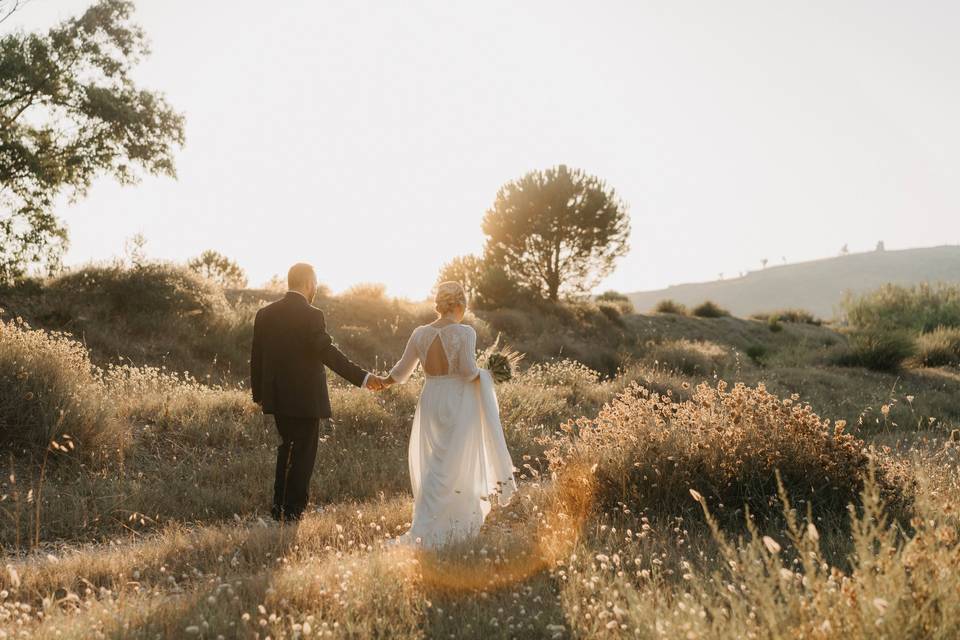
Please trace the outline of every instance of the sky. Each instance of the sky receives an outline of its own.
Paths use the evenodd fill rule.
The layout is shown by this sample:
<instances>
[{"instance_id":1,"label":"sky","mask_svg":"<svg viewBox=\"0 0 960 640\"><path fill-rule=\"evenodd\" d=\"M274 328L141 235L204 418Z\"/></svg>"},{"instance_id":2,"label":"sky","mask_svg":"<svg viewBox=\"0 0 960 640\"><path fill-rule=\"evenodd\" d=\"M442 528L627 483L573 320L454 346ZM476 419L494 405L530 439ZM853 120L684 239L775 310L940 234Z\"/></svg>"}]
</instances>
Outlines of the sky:
<instances>
[{"instance_id":1,"label":"sky","mask_svg":"<svg viewBox=\"0 0 960 640\"><path fill-rule=\"evenodd\" d=\"M134 74L143 87L161 91L186 117L187 144L177 155L178 179L148 178L129 188L101 178L84 200L57 209L71 231L70 265L121 255L125 239L142 232L150 257L183 261L211 247L237 260L257 285L299 260L315 263L320 279L337 292L359 282L383 282L391 294L421 299L429 293L441 265L455 256L482 250L481 221L500 185L529 171L567 163L603 178L628 203L632 224L631 251L599 288L632 291L727 277L772 264L835 256L846 243L851 251L870 250L882 239L888 249L960 243L960 37L960 3L949 1L711 1L357 1L138 0L136 18L150 36L153 52ZM32 0L0 29L43 29L84 10L91 0Z\"/></svg>"}]
</instances>

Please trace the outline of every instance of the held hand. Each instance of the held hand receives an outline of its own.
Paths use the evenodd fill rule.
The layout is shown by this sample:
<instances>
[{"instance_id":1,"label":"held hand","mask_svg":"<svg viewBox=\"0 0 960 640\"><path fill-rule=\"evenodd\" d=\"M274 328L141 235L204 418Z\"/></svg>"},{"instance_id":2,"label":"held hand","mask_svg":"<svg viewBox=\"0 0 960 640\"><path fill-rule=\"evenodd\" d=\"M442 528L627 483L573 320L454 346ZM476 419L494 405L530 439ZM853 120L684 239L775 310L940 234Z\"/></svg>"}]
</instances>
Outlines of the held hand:
<instances>
[{"instance_id":1,"label":"held hand","mask_svg":"<svg viewBox=\"0 0 960 640\"><path fill-rule=\"evenodd\" d=\"M366 388L372 391L380 391L384 390L387 386L384 379L378 376L374 375L370 375L367 380Z\"/></svg>"}]
</instances>

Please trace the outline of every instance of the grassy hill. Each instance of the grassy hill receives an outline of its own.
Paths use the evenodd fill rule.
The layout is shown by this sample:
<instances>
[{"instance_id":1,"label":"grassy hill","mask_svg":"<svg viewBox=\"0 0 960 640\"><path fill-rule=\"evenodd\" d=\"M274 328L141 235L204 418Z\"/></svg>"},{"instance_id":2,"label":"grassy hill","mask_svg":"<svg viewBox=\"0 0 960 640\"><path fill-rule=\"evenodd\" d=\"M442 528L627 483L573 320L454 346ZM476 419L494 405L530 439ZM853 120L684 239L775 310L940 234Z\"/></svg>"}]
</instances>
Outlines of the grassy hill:
<instances>
[{"instance_id":1,"label":"grassy hill","mask_svg":"<svg viewBox=\"0 0 960 640\"><path fill-rule=\"evenodd\" d=\"M671 299L687 306L693 306L711 299L736 315L742 316L785 308L800 308L808 310L825 319L833 318L846 292L859 294L889 283L908 285L926 282L960 282L960 246L941 246L929 248L861 253L794 264L774 266L749 273L743 277L711 282L676 285L661 290L627 294L638 310L649 311L661 300Z\"/></svg>"},{"instance_id":2,"label":"grassy hill","mask_svg":"<svg viewBox=\"0 0 960 640\"><path fill-rule=\"evenodd\" d=\"M644 638L838 637L948 637L960 624L960 478L954 429L960 427L960 374L956 367L907 367L891 374L833 364L849 348L847 335L825 325L636 313L583 303L482 311L469 317L485 347L499 335L529 356L521 373L496 388L521 491L509 505L496 507L478 539L432 554L397 550L389 540L409 526L411 511L406 449L421 379L377 395L338 383L333 386L334 427L322 437L310 494L319 510L297 525L266 526L276 433L252 403L243 384L251 313L276 292L222 292L167 264L134 270L94 268L0 294L0 456L8 464L0 481L0 541L5 555L0 577L0 637L69 638ZM356 360L380 369L398 355L411 328L431 316L428 305L387 298L374 286L320 299L335 337Z\"/></svg>"}]
</instances>

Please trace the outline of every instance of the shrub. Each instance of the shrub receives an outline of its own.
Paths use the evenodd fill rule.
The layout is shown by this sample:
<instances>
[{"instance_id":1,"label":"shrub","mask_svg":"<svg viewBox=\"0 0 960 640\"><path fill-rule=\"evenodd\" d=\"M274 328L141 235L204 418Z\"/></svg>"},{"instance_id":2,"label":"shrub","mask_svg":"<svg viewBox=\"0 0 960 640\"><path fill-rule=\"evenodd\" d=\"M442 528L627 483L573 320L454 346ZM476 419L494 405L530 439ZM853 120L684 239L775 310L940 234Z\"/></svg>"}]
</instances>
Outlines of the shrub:
<instances>
[{"instance_id":1,"label":"shrub","mask_svg":"<svg viewBox=\"0 0 960 640\"><path fill-rule=\"evenodd\" d=\"M225 288L233 288L242 289L247 286L247 275L237 262L214 250L207 250L187 263L188 267L195 272L215 282Z\"/></svg>"},{"instance_id":2,"label":"shrub","mask_svg":"<svg viewBox=\"0 0 960 640\"><path fill-rule=\"evenodd\" d=\"M248 303L231 308L221 287L182 265L149 263L129 268L120 266L90 266L54 279L43 296L42 311L38 316L48 326L67 329L87 344L95 361L101 363L113 361L119 355L140 362L158 365L166 363L198 373L207 372L245 371L249 352L254 306Z\"/></svg>"},{"instance_id":3,"label":"shrub","mask_svg":"<svg viewBox=\"0 0 960 640\"><path fill-rule=\"evenodd\" d=\"M769 319L767 324L770 331L776 333L783 331L783 326L780 322L780 318L776 315L772 315Z\"/></svg>"},{"instance_id":4,"label":"shrub","mask_svg":"<svg viewBox=\"0 0 960 640\"><path fill-rule=\"evenodd\" d=\"M689 401L678 402L635 385L603 408L595 420L583 418L562 425L565 436L547 453L553 473L589 473L588 483L598 510L621 510L624 505L636 513L677 516L699 511L690 490L699 492L719 515L743 519L733 511L746 506L757 516L777 516L777 471L791 500L803 511L809 503L815 514L841 517L848 504L857 500L868 474L871 458L864 443L843 431L844 422L833 427L814 413L809 406L798 404L796 395L784 401L767 392L762 385L752 389L738 383L731 391L722 381L715 387L700 384ZM904 483L899 480L899 469L882 458L875 477L886 498L905 505Z\"/></svg>"},{"instance_id":5,"label":"shrub","mask_svg":"<svg viewBox=\"0 0 960 640\"><path fill-rule=\"evenodd\" d=\"M687 315L688 312L685 306L671 299L665 299L657 303L653 310L657 313L680 315Z\"/></svg>"},{"instance_id":6,"label":"shrub","mask_svg":"<svg viewBox=\"0 0 960 640\"><path fill-rule=\"evenodd\" d=\"M656 345L648 355L669 370L679 372L689 377L700 376L708 376L724 371L728 354L726 350L712 342L702 341L679 340Z\"/></svg>"},{"instance_id":7,"label":"shrub","mask_svg":"<svg viewBox=\"0 0 960 640\"><path fill-rule=\"evenodd\" d=\"M800 324L808 324L818 326L822 325L822 321L811 313L805 310L793 308L768 312L756 313L749 316L753 319L768 322L775 318L781 322Z\"/></svg>"},{"instance_id":8,"label":"shrub","mask_svg":"<svg viewBox=\"0 0 960 640\"><path fill-rule=\"evenodd\" d=\"M692 315L703 318L717 318L731 316L728 310L722 308L712 301L706 301L692 309Z\"/></svg>"},{"instance_id":9,"label":"shrub","mask_svg":"<svg viewBox=\"0 0 960 640\"><path fill-rule=\"evenodd\" d=\"M933 331L922 335L917 340L917 348L916 359L919 364L926 367L935 367L955 365L960 365L960 328L952 328L940 327Z\"/></svg>"},{"instance_id":10,"label":"shrub","mask_svg":"<svg viewBox=\"0 0 960 640\"><path fill-rule=\"evenodd\" d=\"M83 448L89 450L105 443L122 447L124 436L105 398L103 386L98 370L93 366L83 345L62 334L34 330L20 320L0 323L0 444L43 449L52 441L66 434Z\"/></svg>"},{"instance_id":11,"label":"shrub","mask_svg":"<svg viewBox=\"0 0 960 640\"><path fill-rule=\"evenodd\" d=\"M118 266L90 266L57 278L49 284L49 293L60 300L60 307L69 314L83 316L86 320L114 324L120 319L129 329L145 334L172 329L171 323L178 325L185 324L206 328L214 326L230 309L221 289L211 282L186 267L170 264L150 263L130 268Z\"/></svg>"},{"instance_id":12,"label":"shrub","mask_svg":"<svg viewBox=\"0 0 960 640\"><path fill-rule=\"evenodd\" d=\"M600 305L602 309L605 303L618 309L621 315L629 315L635 312L634 307L628 296L613 290L609 290L596 297L596 302Z\"/></svg>"},{"instance_id":13,"label":"shrub","mask_svg":"<svg viewBox=\"0 0 960 640\"><path fill-rule=\"evenodd\" d=\"M343 293L343 297L348 298L363 298L381 301L386 299L386 285L379 283L360 283L350 287Z\"/></svg>"},{"instance_id":14,"label":"shrub","mask_svg":"<svg viewBox=\"0 0 960 640\"><path fill-rule=\"evenodd\" d=\"M899 370L907 359L913 355L916 349L914 340L908 333L901 331L871 329L855 332L850 335L848 348L840 352L835 361L839 366L861 367L877 371L890 372Z\"/></svg>"},{"instance_id":15,"label":"shrub","mask_svg":"<svg viewBox=\"0 0 960 640\"><path fill-rule=\"evenodd\" d=\"M624 327L626 326L623 320L623 312L621 307L615 304L600 302L598 305L598 309L613 323L620 327Z\"/></svg>"},{"instance_id":16,"label":"shrub","mask_svg":"<svg viewBox=\"0 0 960 640\"><path fill-rule=\"evenodd\" d=\"M769 353L769 349L765 345L759 344L751 344L745 348L745 354L753 361L759 364L762 364L764 360Z\"/></svg>"},{"instance_id":17,"label":"shrub","mask_svg":"<svg viewBox=\"0 0 960 640\"><path fill-rule=\"evenodd\" d=\"M960 327L960 285L952 284L929 285L925 283L910 287L895 285L886 285L876 290L858 297L848 296L842 304L850 325L858 329L912 330L918 333L928 333L939 327Z\"/></svg>"}]
</instances>

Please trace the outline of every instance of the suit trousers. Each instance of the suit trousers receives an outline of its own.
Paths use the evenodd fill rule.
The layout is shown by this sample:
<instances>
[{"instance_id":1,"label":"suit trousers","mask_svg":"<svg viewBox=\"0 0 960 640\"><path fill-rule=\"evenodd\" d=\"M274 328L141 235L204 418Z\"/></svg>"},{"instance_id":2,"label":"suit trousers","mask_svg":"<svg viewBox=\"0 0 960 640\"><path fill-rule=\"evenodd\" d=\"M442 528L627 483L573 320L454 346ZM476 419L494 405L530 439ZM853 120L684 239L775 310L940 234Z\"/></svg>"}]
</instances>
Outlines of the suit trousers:
<instances>
[{"instance_id":1,"label":"suit trousers","mask_svg":"<svg viewBox=\"0 0 960 640\"><path fill-rule=\"evenodd\" d=\"M315 464L321 423L320 418L287 417L276 415L275 422L282 442L278 445L272 516L277 520L300 520L308 502L310 483ZM322 420L325 425L328 421Z\"/></svg>"}]
</instances>

